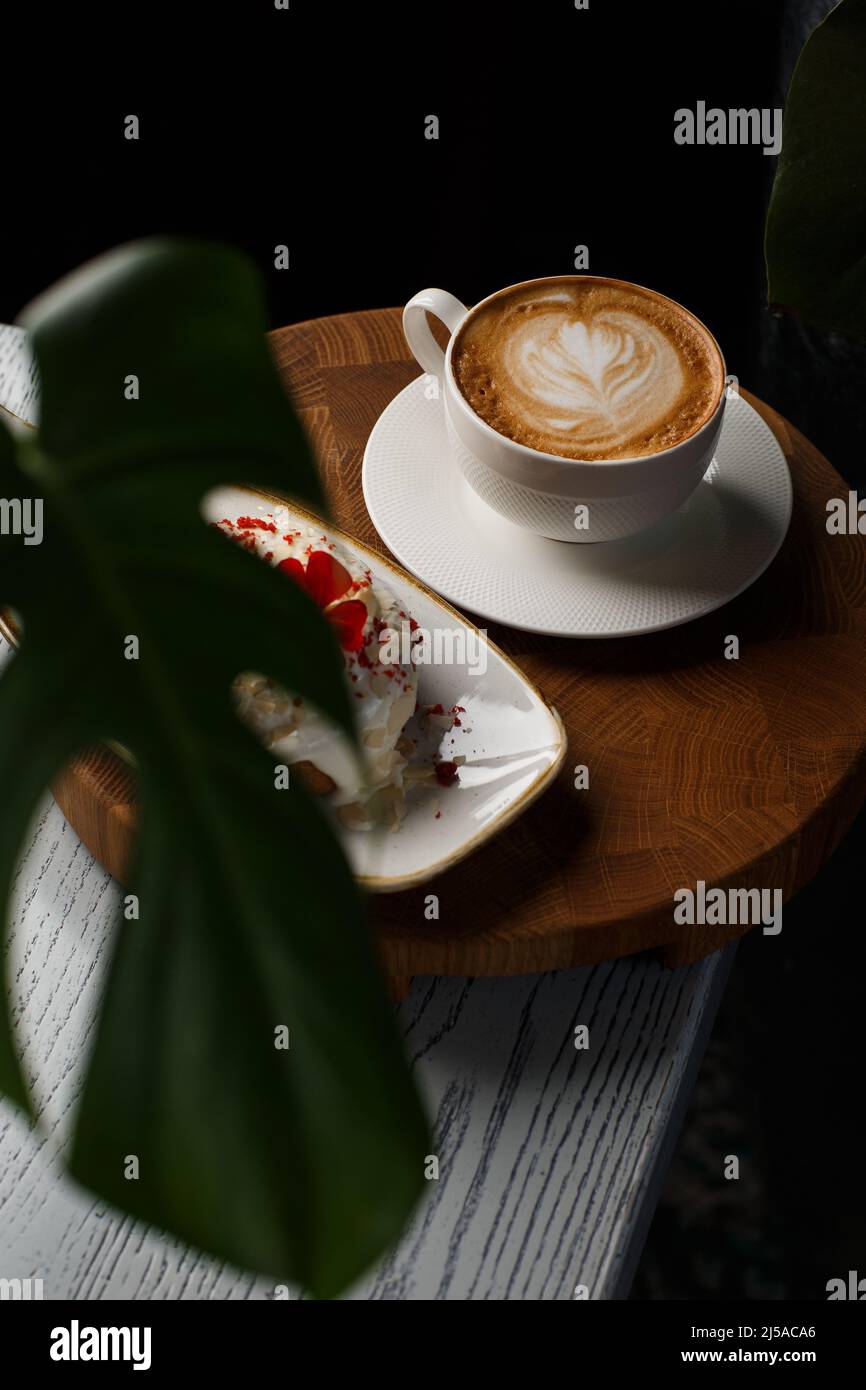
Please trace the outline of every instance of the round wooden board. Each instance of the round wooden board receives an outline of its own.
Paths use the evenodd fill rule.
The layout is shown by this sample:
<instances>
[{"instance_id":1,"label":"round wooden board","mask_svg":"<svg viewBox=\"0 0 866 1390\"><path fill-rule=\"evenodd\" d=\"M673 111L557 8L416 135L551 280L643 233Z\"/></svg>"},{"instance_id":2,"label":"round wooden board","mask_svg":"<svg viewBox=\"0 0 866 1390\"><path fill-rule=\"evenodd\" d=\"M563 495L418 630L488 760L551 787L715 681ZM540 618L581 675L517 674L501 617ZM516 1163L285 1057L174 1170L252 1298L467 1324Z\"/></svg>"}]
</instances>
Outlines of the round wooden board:
<instances>
[{"instance_id":1,"label":"round wooden board","mask_svg":"<svg viewBox=\"0 0 866 1390\"><path fill-rule=\"evenodd\" d=\"M389 977L399 994L413 974L499 975L563 968L659 947L668 965L688 964L743 933L744 927L678 926L673 919L673 892L703 879L709 886L781 889L786 900L815 874L845 833L866 791L866 537L827 535L826 499L847 496L847 485L811 445L772 410L748 397L771 426L787 456L794 481L794 512L788 539L767 573L739 599L700 621L662 633L618 641L555 640L487 624L491 638L516 660L559 710L569 735L569 755L558 781L514 826L428 888L372 899L369 906ZM367 515L361 491L361 461L368 433L385 406L418 372L405 347L397 308L355 313L294 325L271 334L272 349L317 451L338 526L387 555ZM124 765L102 750L74 762L55 787L58 803L85 843L114 875L122 878L135 830L134 786ZM431 890L439 897L438 921L425 918L425 898ZM589 767L589 790L574 790L576 764ZM739 637L739 660L723 657L727 634Z\"/></svg>"}]
</instances>

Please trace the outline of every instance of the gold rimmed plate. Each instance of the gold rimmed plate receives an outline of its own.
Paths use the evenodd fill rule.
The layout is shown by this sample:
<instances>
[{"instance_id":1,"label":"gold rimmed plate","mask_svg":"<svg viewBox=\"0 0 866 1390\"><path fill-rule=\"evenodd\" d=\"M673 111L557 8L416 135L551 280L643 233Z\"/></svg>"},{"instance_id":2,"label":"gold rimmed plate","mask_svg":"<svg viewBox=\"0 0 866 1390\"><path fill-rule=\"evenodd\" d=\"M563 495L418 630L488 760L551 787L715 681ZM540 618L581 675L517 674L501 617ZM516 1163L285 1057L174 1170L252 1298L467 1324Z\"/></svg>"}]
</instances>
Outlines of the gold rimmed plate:
<instances>
[{"instance_id":1,"label":"gold rimmed plate","mask_svg":"<svg viewBox=\"0 0 866 1390\"><path fill-rule=\"evenodd\" d=\"M356 557L396 595L403 607L432 639L427 648L445 659L418 665L418 709L442 706L446 712L460 706L459 724L431 737L427 726L419 739L419 759L460 762L457 780L450 787L421 781L407 793L405 818L395 830L358 831L337 827L356 877L373 892L393 892L427 882L473 853L525 811L553 781L566 755L566 736L559 716L521 671L487 636L415 578L333 526L283 498L238 487L224 487L209 493L202 508L208 521L273 512L274 505L288 508L290 522L316 525ZM407 733L418 738L418 729L410 723Z\"/></svg>"}]
</instances>

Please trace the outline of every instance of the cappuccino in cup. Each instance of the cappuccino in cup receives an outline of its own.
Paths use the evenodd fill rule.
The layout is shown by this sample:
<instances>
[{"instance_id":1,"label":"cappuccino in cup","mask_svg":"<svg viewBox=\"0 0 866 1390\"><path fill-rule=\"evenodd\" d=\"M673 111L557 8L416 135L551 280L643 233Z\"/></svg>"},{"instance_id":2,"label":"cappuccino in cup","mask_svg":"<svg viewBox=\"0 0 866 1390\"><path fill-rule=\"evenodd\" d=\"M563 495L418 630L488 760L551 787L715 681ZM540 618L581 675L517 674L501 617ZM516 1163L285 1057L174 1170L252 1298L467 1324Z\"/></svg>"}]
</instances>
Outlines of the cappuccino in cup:
<instances>
[{"instance_id":1,"label":"cappuccino in cup","mask_svg":"<svg viewBox=\"0 0 866 1390\"><path fill-rule=\"evenodd\" d=\"M673 448L699 431L716 412L725 386L725 369L720 351L709 331L686 309L656 292L626 282L598 277L564 276L512 286L490 297L468 314L455 336L451 359L456 386L472 410L494 430L526 448L575 460L598 461L639 458Z\"/></svg>"},{"instance_id":2,"label":"cappuccino in cup","mask_svg":"<svg viewBox=\"0 0 866 1390\"><path fill-rule=\"evenodd\" d=\"M716 340L691 312L661 294L629 282L604 277L568 275L522 282L494 293L471 309L440 287L422 290L407 303L402 320L407 341L423 372L441 382L441 392L424 394L441 412L448 448L469 487L492 509L511 523L557 541L584 543L615 541L649 529L688 501L711 465L726 408L726 367ZM439 319L451 334L444 350L430 331L429 314Z\"/></svg>"}]
</instances>

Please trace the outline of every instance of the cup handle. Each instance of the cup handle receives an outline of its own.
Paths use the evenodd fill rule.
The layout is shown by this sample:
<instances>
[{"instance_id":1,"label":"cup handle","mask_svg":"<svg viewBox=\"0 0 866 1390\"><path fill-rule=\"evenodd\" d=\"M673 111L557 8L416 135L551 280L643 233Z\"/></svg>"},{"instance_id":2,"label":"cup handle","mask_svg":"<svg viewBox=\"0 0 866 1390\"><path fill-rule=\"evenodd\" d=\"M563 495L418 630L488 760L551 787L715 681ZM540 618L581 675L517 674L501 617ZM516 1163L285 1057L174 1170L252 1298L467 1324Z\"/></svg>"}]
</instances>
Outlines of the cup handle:
<instances>
[{"instance_id":1,"label":"cup handle","mask_svg":"<svg viewBox=\"0 0 866 1390\"><path fill-rule=\"evenodd\" d=\"M441 320L453 335L468 312L468 308L452 295L442 289L430 288L417 293L406 305L403 312L403 330L409 347L419 364L426 373L436 376L442 376L444 365L444 353L431 332L426 315L428 311Z\"/></svg>"}]
</instances>

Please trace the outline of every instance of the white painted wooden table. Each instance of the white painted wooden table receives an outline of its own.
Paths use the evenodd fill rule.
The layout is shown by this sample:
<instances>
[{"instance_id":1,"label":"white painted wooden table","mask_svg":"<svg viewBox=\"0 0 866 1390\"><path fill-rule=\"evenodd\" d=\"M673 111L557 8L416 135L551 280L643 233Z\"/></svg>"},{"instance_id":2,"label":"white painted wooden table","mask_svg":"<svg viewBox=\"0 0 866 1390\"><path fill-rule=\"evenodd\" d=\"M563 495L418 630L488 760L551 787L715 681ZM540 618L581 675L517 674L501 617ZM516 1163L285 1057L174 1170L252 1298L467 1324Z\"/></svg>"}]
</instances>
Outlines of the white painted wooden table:
<instances>
[{"instance_id":1,"label":"white painted wooden table","mask_svg":"<svg viewBox=\"0 0 866 1390\"><path fill-rule=\"evenodd\" d=\"M648 957L547 975L498 980L418 979L397 1012L407 1051L433 1120L440 1168L398 1249L349 1295L357 1299L572 1299L579 1284L596 1300L626 1296L733 954L733 947L692 967L669 973ZM46 796L20 861L12 910L7 965L26 1076L37 1100L42 1128L33 1133L7 1103L0 1103L0 1278L42 1278L47 1299L254 1299L272 1296L273 1285L206 1258L108 1209L65 1177L58 1159L79 1090L120 893ZM0 327L0 402L25 420L34 418L39 394L20 331ZM576 1025L590 1027L589 1050L574 1049ZM0 638L0 668L11 655Z\"/></svg>"}]
</instances>

